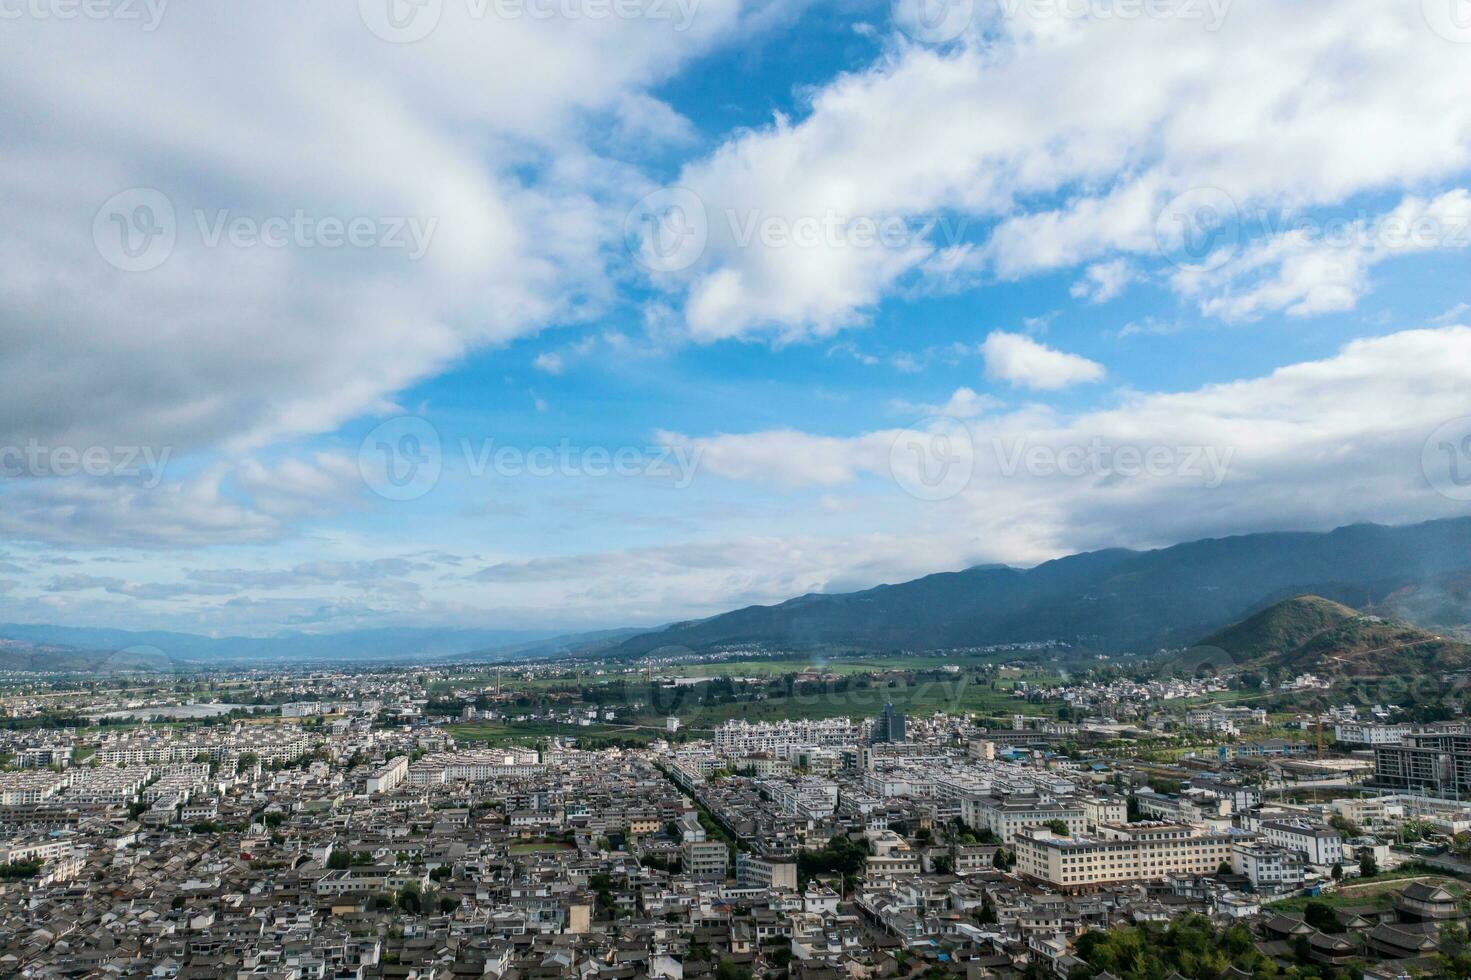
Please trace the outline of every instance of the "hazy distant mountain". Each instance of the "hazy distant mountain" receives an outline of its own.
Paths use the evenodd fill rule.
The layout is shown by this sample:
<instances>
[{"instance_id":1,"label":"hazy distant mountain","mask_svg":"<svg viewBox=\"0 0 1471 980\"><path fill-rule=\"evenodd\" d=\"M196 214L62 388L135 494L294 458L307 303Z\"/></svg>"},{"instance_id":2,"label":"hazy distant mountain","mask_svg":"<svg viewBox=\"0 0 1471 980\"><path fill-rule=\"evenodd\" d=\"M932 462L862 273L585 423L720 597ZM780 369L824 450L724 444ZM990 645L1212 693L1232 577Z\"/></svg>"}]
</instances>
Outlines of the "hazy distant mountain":
<instances>
[{"instance_id":1,"label":"hazy distant mountain","mask_svg":"<svg viewBox=\"0 0 1471 980\"><path fill-rule=\"evenodd\" d=\"M483 652L502 647L549 639L557 635L555 631L388 628L324 634L282 633L266 638L242 637L215 638L186 633L157 631L138 632L114 629L15 624L0 625L0 638L27 643L94 651L125 651L152 659L173 661L186 666L248 663L429 661L449 656L480 651L487 660L494 657Z\"/></svg>"},{"instance_id":2,"label":"hazy distant mountain","mask_svg":"<svg viewBox=\"0 0 1471 980\"><path fill-rule=\"evenodd\" d=\"M1365 614L1318 596L1300 596L1275 604L1209 637L1184 655L1193 662L1205 662L1210 650L1225 654L1215 666L1235 665L1265 670L1358 676L1413 676L1464 668L1471 663L1471 646L1396 620Z\"/></svg>"},{"instance_id":3,"label":"hazy distant mountain","mask_svg":"<svg viewBox=\"0 0 1471 980\"><path fill-rule=\"evenodd\" d=\"M762 643L780 646L847 646L870 649L941 648L1055 640L1102 652L1146 652L1185 645L1282 599L1311 593L1356 608L1374 608L1419 624L1455 628L1466 624L1471 570L1471 517L1399 527L1354 525L1326 533L1266 533L1198 541L1152 551L1107 550L1066 557L1027 570L992 566L929 576L910 582L841 595L806 595L775 606L751 607L637 636L614 647L614 655L634 656L669 647L700 650L723 644Z\"/></svg>"},{"instance_id":4,"label":"hazy distant mountain","mask_svg":"<svg viewBox=\"0 0 1471 980\"><path fill-rule=\"evenodd\" d=\"M614 647L619 643L648 631L637 628L625 628L555 636L550 638L516 643L451 656L447 659L458 662L548 659L564 657L594 657Z\"/></svg>"},{"instance_id":5,"label":"hazy distant mountain","mask_svg":"<svg viewBox=\"0 0 1471 980\"><path fill-rule=\"evenodd\" d=\"M11 671L95 671L108 659L108 652L75 649L8 639L0 639L0 670Z\"/></svg>"},{"instance_id":6,"label":"hazy distant mountain","mask_svg":"<svg viewBox=\"0 0 1471 980\"><path fill-rule=\"evenodd\" d=\"M612 630L580 634L528 631L394 628L327 634L282 633L268 638L211 638L192 634L26 625L0 625L0 640L84 651L130 651L129 656L194 665L258 663L484 661L580 656L637 656L663 648L705 650L721 644L758 643L790 648L929 649L1059 640L1086 651L1152 653L1162 648L1182 648L1284 600L1305 595L1451 633L1471 631L1471 517L1400 527L1356 525L1325 533L1268 533L1198 541L1147 552L1114 549L1070 556L1027 569L990 565L847 594L802 596L776 606L752 607L655 630ZM39 662L18 645L8 658L0 648L0 670L9 662Z\"/></svg>"}]
</instances>

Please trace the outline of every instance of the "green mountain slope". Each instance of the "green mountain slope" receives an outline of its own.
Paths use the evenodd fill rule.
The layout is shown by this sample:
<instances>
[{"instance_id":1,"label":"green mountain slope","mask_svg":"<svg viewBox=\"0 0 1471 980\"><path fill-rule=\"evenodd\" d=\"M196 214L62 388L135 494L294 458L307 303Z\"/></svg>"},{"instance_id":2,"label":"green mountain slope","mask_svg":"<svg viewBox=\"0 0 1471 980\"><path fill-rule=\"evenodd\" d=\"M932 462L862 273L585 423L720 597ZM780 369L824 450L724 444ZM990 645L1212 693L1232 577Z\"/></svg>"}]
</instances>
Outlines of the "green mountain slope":
<instances>
[{"instance_id":1,"label":"green mountain slope","mask_svg":"<svg viewBox=\"0 0 1471 980\"><path fill-rule=\"evenodd\" d=\"M786 648L841 646L869 649L932 649L1024 642L1061 641L1089 651L1146 653L1185 646L1272 603L1309 593L1355 608L1371 607L1427 626L1469 622L1464 592L1447 583L1464 583L1471 572L1471 517L1398 527L1362 524L1323 533L1268 533L1198 541L1147 552L1112 550L1073 555L1029 569L987 566L849 594L803 596L775 606L756 606L635 636L613 648L617 655L637 656L665 648L703 650L719 645L758 644Z\"/></svg>"},{"instance_id":2,"label":"green mountain slope","mask_svg":"<svg viewBox=\"0 0 1471 980\"><path fill-rule=\"evenodd\" d=\"M1299 596L1274 605L1205 639L1190 655L1199 660L1204 650L1223 650L1233 664L1259 669L1347 676L1417 676L1471 667L1471 646L1399 621L1362 613L1318 596Z\"/></svg>"},{"instance_id":3,"label":"green mountain slope","mask_svg":"<svg viewBox=\"0 0 1471 980\"><path fill-rule=\"evenodd\" d=\"M1300 596L1273 605L1202 640L1198 646L1223 650L1237 663L1296 650L1313 638L1345 623L1359 618L1361 614L1348 606L1317 596Z\"/></svg>"}]
</instances>

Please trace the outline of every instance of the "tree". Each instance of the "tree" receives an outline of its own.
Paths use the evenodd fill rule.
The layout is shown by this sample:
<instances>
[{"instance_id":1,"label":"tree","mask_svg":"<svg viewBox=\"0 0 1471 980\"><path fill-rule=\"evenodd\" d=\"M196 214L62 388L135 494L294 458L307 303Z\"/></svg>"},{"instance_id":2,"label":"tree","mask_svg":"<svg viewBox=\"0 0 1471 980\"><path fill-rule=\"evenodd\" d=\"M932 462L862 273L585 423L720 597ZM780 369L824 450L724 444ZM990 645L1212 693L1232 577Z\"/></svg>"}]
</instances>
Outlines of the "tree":
<instances>
[{"instance_id":1,"label":"tree","mask_svg":"<svg viewBox=\"0 0 1471 980\"><path fill-rule=\"evenodd\" d=\"M1371 851L1366 849L1361 854L1359 860L1359 868L1360 876L1364 878L1376 876L1379 870L1376 859Z\"/></svg>"},{"instance_id":2,"label":"tree","mask_svg":"<svg viewBox=\"0 0 1471 980\"><path fill-rule=\"evenodd\" d=\"M1331 874L1334 881L1341 881L1344 874L1344 870L1341 862L1335 862L1332 867Z\"/></svg>"},{"instance_id":3,"label":"tree","mask_svg":"<svg viewBox=\"0 0 1471 980\"><path fill-rule=\"evenodd\" d=\"M716 972L717 980L751 980L752 974L750 970L730 960L721 960Z\"/></svg>"},{"instance_id":4,"label":"tree","mask_svg":"<svg viewBox=\"0 0 1471 980\"><path fill-rule=\"evenodd\" d=\"M1228 875L1233 873L1233 869L1230 861L1222 860L1216 870L1216 875Z\"/></svg>"},{"instance_id":5,"label":"tree","mask_svg":"<svg viewBox=\"0 0 1471 980\"><path fill-rule=\"evenodd\" d=\"M1325 933L1339 933L1343 931L1343 927L1339 922L1331 906L1324 902L1312 901L1306 906L1304 914L1304 922Z\"/></svg>"},{"instance_id":6,"label":"tree","mask_svg":"<svg viewBox=\"0 0 1471 980\"><path fill-rule=\"evenodd\" d=\"M1065 821L1058 819L1053 819L1045 822L1044 827L1059 836L1071 836L1069 828Z\"/></svg>"}]
</instances>

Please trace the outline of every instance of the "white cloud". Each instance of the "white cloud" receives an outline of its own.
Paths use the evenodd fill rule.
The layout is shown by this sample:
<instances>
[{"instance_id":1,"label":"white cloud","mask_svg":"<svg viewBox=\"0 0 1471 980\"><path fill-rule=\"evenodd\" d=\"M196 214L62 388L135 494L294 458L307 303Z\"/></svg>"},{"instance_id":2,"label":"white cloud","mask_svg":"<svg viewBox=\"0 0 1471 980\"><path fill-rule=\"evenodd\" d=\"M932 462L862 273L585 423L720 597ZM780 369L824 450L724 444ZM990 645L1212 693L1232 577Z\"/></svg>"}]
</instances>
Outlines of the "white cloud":
<instances>
[{"instance_id":1,"label":"white cloud","mask_svg":"<svg viewBox=\"0 0 1471 980\"><path fill-rule=\"evenodd\" d=\"M255 448L283 435L326 431L357 414L382 410L395 392L442 369L468 351L594 313L614 294L610 263L622 263L621 217L647 181L599 149L602 134L638 139L645 153L689 136L686 123L647 92L693 58L797 6L801 0L705 0L685 27L660 18L496 17L492 7L446 3L437 29L413 45L388 44L366 29L356 3L324 5L267 1L217 8L171 3L153 32L134 22L12 18L0 34L0 175L7 189L0 220L0 445L40 441L166 446L177 456L214 447ZM175 212L173 252L152 271L121 271L103 258L120 256L121 230L103 213L94 242L94 219L108 199L131 188L154 188ZM331 247L329 230L298 247L297 215L310 224L370 221L374 240L403 241L402 218L433 228L421 259L391 247ZM283 248L213 235L222 212L228 220L287 222Z\"/></svg>"},{"instance_id":2,"label":"white cloud","mask_svg":"<svg viewBox=\"0 0 1471 980\"><path fill-rule=\"evenodd\" d=\"M1185 267L1174 275L1175 287L1184 295L1197 298L1202 312L1229 321L1252 320L1275 310L1299 317L1351 310L1369 289L1368 274L1373 267L1389 258L1444 249L1471 250L1471 193L1459 188L1431 200L1410 196L1388 214L1329 223L1301 218L1282 230L1247 245L1239 254L1214 255L1204 264Z\"/></svg>"},{"instance_id":3,"label":"white cloud","mask_svg":"<svg viewBox=\"0 0 1471 980\"><path fill-rule=\"evenodd\" d=\"M1128 285L1136 279L1136 274L1130 263L1124 259L1117 259L1112 261L1094 264L1085 269L1083 278L1076 282L1070 289L1070 295L1097 304L1104 303L1121 295Z\"/></svg>"},{"instance_id":4,"label":"white cloud","mask_svg":"<svg viewBox=\"0 0 1471 980\"><path fill-rule=\"evenodd\" d=\"M554 352L545 352L537 356L532 363L535 368L546 373L555 375L563 372L565 364L562 355Z\"/></svg>"},{"instance_id":5,"label":"white cloud","mask_svg":"<svg viewBox=\"0 0 1471 980\"><path fill-rule=\"evenodd\" d=\"M1014 386L1045 390L1057 390L1073 385L1101 380L1105 374L1103 366L1085 358L1050 348L1024 335L997 331L990 334L982 345L988 378L1007 382Z\"/></svg>"},{"instance_id":6,"label":"white cloud","mask_svg":"<svg viewBox=\"0 0 1471 980\"><path fill-rule=\"evenodd\" d=\"M695 338L824 336L865 319L878 302L914 276L935 273L954 284L1128 260L1162 264L1161 248L1175 250L1183 231L1169 222L1171 199L1197 188L1212 188L1245 214L1338 205L1361 193L1417 189L1463 174L1471 162L1471 58L1428 28L1417 3L1347 0L1329 13L1313 0L1237 0L1214 32L1190 17L1069 19L1054 5L1019 4L1015 16L978 21L975 32L948 50L898 43L867 70L844 74L813 94L807 115L737 135L677 178L704 201L711 233L701 263L662 284L686 295L686 328ZM841 230L806 247L738 233L759 218L786 229L806 221ZM899 233L875 246L843 233L863 222L892 223ZM1341 308L1343 298L1318 293L1301 310Z\"/></svg>"},{"instance_id":7,"label":"white cloud","mask_svg":"<svg viewBox=\"0 0 1471 980\"><path fill-rule=\"evenodd\" d=\"M189 477L104 478L58 477L5 481L0 493L0 534L18 539L93 549L113 546L135 548L194 548L226 544L263 544L278 541L306 518L337 512L363 495L365 488L356 463L339 454L320 453L308 460L287 457L271 465L252 459L216 463Z\"/></svg>"},{"instance_id":8,"label":"white cloud","mask_svg":"<svg viewBox=\"0 0 1471 980\"><path fill-rule=\"evenodd\" d=\"M969 419L997 410L1002 404L1000 400L990 395L978 393L968 387L962 387L957 389L944 404L917 404L902 400L896 400L890 404L894 411L917 416L938 416L959 419Z\"/></svg>"},{"instance_id":9,"label":"white cloud","mask_svg":"<svg viewBox=\"0 0 1471 980\"><path fill-rule=\"evenodd\" d=\"M1421 452L1432 431L1470 411L1464 380L1471 368L1471 327L1446 327L1352 342L1329 358L1283 367L1265 376L1182 392L1128 396L1118 407L1068 416L1035 407L971 421L964 441L948 430L943 451L971 472L967 483L952 498L919 506L899 488L916 485L910 468L947 460L914 460L893 451L906 430L879 430L844 439L785 430L703 438L678 437L687 452L701 452L702 472L783 489L825 492L836 486L889 483L891 508L865 517L892 533L911 534L918 549L946 537L966 540L990 559L1025 563L1083 549L1121 545L1152 546L1214 534L1285 528L1325 528L1360 520L1409 521L1459 514L1461 505L1432 490Z\"/></svg>"}]
</instances>

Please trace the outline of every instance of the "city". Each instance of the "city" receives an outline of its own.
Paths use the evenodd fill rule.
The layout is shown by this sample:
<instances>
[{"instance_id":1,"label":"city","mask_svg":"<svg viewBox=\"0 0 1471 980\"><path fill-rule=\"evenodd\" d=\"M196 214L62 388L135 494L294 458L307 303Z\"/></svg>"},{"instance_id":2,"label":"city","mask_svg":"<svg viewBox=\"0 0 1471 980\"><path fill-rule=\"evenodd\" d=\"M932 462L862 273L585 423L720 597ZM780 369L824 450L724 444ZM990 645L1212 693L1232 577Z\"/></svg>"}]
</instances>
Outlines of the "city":
<instances>
[{"instance_id":1,"label":"city","mask_svg":"<svg viewBox=\"0 0 1471 980\"><path fill-rule=\"evenodd\" d=\"M0 980L1471 980L1471 0L0 0Z\"/></svg>"},{"instance_id":2,"label":"city","mask_svg":"<svg viewBox=\"0 0 1471 980\"><path fill-rule=\"evenodd\" d=\"M1236 672L1179 677L1143 664L1126 677L1111 663L1059 677L1038 651L998 666L994 654L952 653L931 667L850 655L787 674L797 656L734 652L688 662L565 661L369 669L7 676L0 736L0 971L17 976L353 978L357 977L1101 977L1131 934L1187 957L1191 942L1218 943L1241 974L1407 976L1466 956L1471 893L1471 723L1453 718L1416 724L1404 708L1292 710L1322 689L1299 676L1269 688ZM800 697L806 718L747 721L773 703L790 712ZM854 696L884 698L872 716L848 714ZM741 716L704 722L720 704L741 705ZM905 713L939 693L951 708Z\"/></svg>"}]
</instances>

